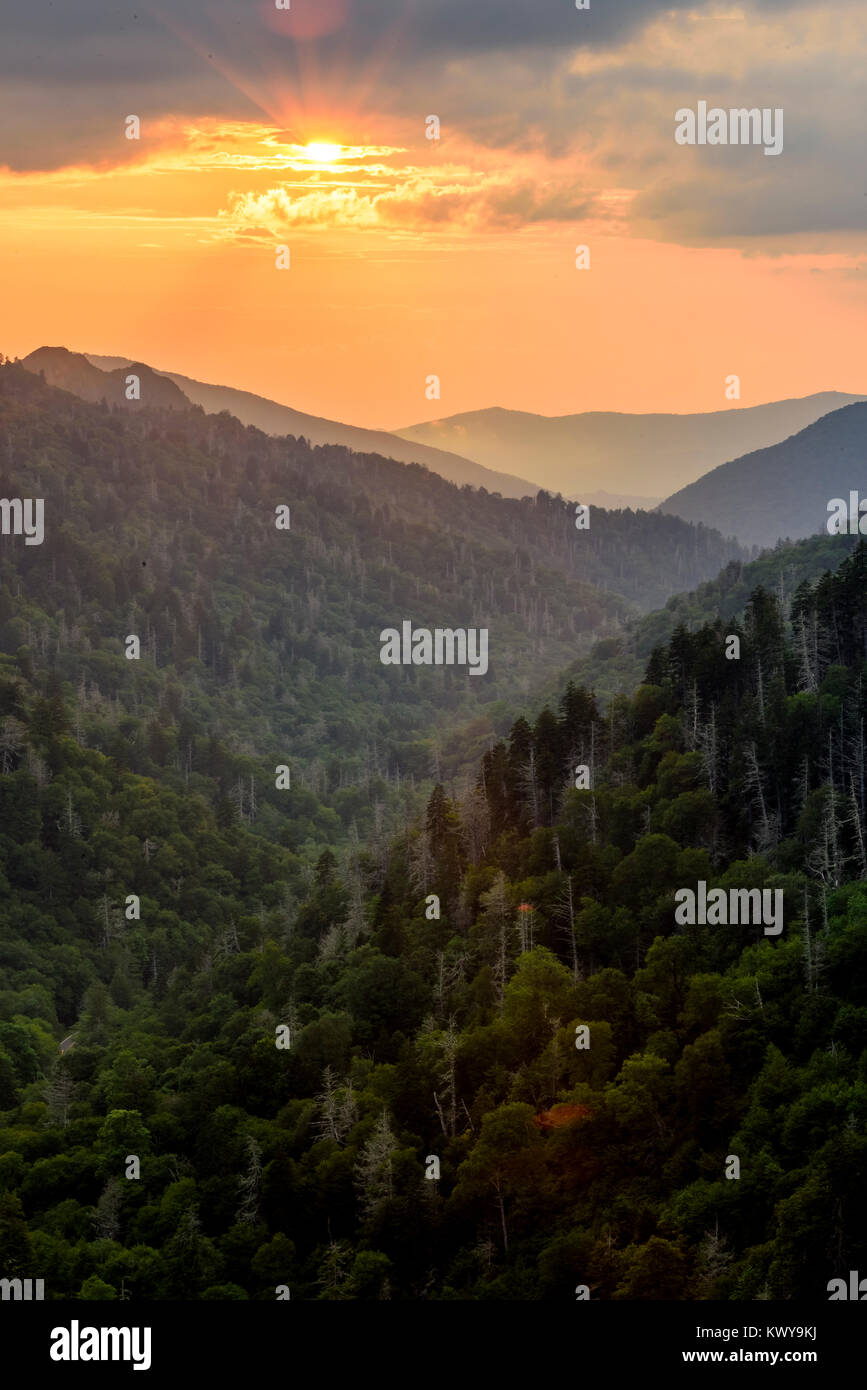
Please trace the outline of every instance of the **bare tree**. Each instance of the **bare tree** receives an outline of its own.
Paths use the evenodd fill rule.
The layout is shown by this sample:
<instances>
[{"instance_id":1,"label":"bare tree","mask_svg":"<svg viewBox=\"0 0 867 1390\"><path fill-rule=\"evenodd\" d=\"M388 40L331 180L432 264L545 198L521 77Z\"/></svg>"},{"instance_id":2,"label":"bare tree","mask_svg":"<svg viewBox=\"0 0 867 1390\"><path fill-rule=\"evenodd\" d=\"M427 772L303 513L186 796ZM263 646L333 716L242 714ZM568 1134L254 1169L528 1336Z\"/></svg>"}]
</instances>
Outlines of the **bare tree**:
<instances>
[{"instance_id":1,"label":"bare tree","mask_svg":"<svg viewBox=\"0 0 867 1390\"><path fill-rule=\"evenodd\" d=\"M49 1124L66 1128L69 1122L68 1113L75 1088L75 1084L63 1061L59 1060L55 1065L45 1093L45 1100L47 1108L47 1120Z\"/></svg>"},{"instance_id":2,"label":"bare tree","mask_svg":"<svg viewBox=\"0 0 867 1390\"><path fill-rule=\"evenodd\" d=\"M707 1231L699 1247L698 1258L698 1278L702 1299L713 1299L717 1291L717 1283L725 1274L733 1259L733 1253L727 1249L727 1239L719 1234L719 1223L716 1219L713 1231Z\"/></svg>"},{"instance_id":3,"label":"bare tree","mask_svg":"<svg viewBox=\"0 0 867 1390\"><path fill-rule=\"evenodd\" d=\"M122 1189L120 1181L112 1176L105 1185L98 1201L94 1214L97 1238L101 1239L116 1240L120 1230L120 1221L119 1217L122 1197Z\"/></svg>"},{"instance_id":4,"label":"bare tree","mask_svg":"<svg viewBox=\"0 0 867 1390\"><path fill-rule=\"evenodd\" d=\"M336 1293L344 1279L352 1256L352 1251L349 1245L342 1241L338 1242L331 1239L326 1249L321 1262L321 1272L318 1283L330 1293Z\"/></svg>"},{"instance_id":5,"label":"bare tree","mask_svg":"<svg viewBox=\"0 0 867 1390\"><path fill-rule=\"evenodd\" d=\"M259 1210L262 1167L262 1148L254 1136L248 1135L245 1142L247 1161L246 1172L237 1180L240 1199L235 1219L242 1224L255 1224L258 1218Z\"/></svg>"},{"instance_id":6,"label":"bare tree","mask_svg":"<svg viewBox=\"0 0 867 1390\"><path fill-rule=\"evenodd\" d=\"M508 941L512 912L507 881L504 873L499 871L490 890L481 897L480 902L484 912L485 922L493 929L495 940L495 955L493 965L493 977L499 1012L503 1011L506 984L508 980L510 961Z\"/></svg>"},{"instance_id":7,"label":"bare tree","mask_svg":"<svg viewBox=\"0 0 867 1390\"><path fill-rule=\"evenodd\" d=\"M436 1003L437 1018L441 1020L445 1013L452 990L465 979L466 956L462 954L450 960L446 956L445 951L439 951L436 956L436 971L434 983L434 995Z\"/></svg>"},{"instance_id":8,"label":"bare tree","mask_svg":"<svg viewBox=\"0 0 867 1390\"><path fill-rule=\"evenodd\" d=\"M818 688L818 660L815 610L811 610L809 618L802 612L795 625L796 652L798 660L798 689L814 694Z\"/></svg>"},{"instance_id":9,"label":"bare tree","mask_svg":"<svg viewBox=\"0 0 867 1390\"><path fill-rule=\"evenodd\" d=\"M326 961L338 958L342 952L345 945L343 924L333 921L323 933L319 940L318 947L318 962Z\"/></svg>"},{"instance_id":10,"label":"bare tree","mask_svg":"<svg viewBox=\"0 0 867 1390\"><path fill-rule=\"evenodd\" d=\"M805 857L805 865L808 870L821 880L821 893L820 900L823 922L823 930L827 933L828 923L828 893L830 888L839 886L840 876L839 845L837 835L837 822L833 790L829 788L818 839Z\"/></svg>"},{"instance_id":11,"label":"bare tree","mask_svg":"<svg viewBox=\"0 0 867 1390\"><path fill-rule=\"evenodd\" d=\"M410 879L414 888L426 896L433 880L434 868L434 858L431 845L431 837L426 828L422 827L410 844L409 853L409 865Z\"/></svg>"},{"instance_id":12,"label":"bare tree","mask_svg":"<svg viewBox=\"0 0 867 1390\"><path fill-rule=\"evenodd\" d=\"M855 789L854 778L850 773L849 786L849 796L847 802L848 814L841 823L852 827L855 849L854 858L858 866L860 879L867 879L867 855L865 851L864 835L861 814Z\"/></svg>"},{"instance_id":13,"label":"bare tree","mask_svg":"<svg viewBox=\"0 0 867 1390\"><path fill-rule=\"evenodd\" d=\"M353 1094L351 1080L343 1084L339 1083L331 1066L326 1066L323 1075L323 1089L316 1098L319 1108L319 1115L314 1127L319 1138L330 1138L340 1146L357 1120L357 1108Z\"/></svg>"},{"instance_id":14,"label":"bare tree","mask_svg":"<svg viewBox=\"0 0 867 1390\"><path fill-rule=\"evenodd\" d=\"M819 977L825 968L824 959L824 940L822 936L813 937L811 933L809 910L809 894L806 884L804 890L804 923L803 932L804 954L805 987L808 992L815 992L819 986Z\"/></svg>"},{"instance_id":15,"label":"bare tree","mask_svg":"<svg viewBox=\"0 0 867 1390\"><path fill-rule=\"evenodd\" d=\"M533 949L535 933L535 909L529 904L523 903L518 906L516 913L515 928L517 933L519 945L519 953L522 955Z\"/></svg>"},{"instance_id":16,"label":"bare tree","mask_svg":"<svg viewBox=\"0 0 867 1390\"><path fill-rule=\"evenodd\" d=\"M694 680L686 696L682 718L682 722L685 746L688 751L693 751L699 744L699 703L697 689L697 682Z\"/></svg>"},{"instance_id":17,"label":"bare tree","mask_svg":"<svg viewBox=\"0 0 867 1390\"><path fill-rule=\"evenodd\" d=\"M57 825L73 838L80 838L82 833L82 824L81 819L74 808L71 788L66 794L62 819L57 821Z\"/></svg>"},{"instance_id":18,"label":"bare tree","mask_svg":"<svg viewBox=\"0 0 867 1390\"><path fill-rule=\"evenodd\" d=\"M746 765L745 786L752 795L753 804L759 813L759 827L757 837L757 848L759 853L764 853L774 848L779 841L779 832L778 817L769 813L766 798L761 770L759 766L755 742L751 742L746 748L744 753Z\"/></svg>"},{"instance_id":19,"label":"bare tree","mask_svg":"<svg viewBox=\"0 0 867 1390\"><path fill-rule=\"evenodd\" d=\"M388 1113L384 1109L372 1134L363 1147L356 1163L354 1177L364 1219L370 1219L393 1194L393 1181L392 1158L397 1146L390 1124Z\"/></svg>"},{"instance_id":20,"label":"bare tree","mask_svg":"<svg viewBox=\"0 0 867 1390\"><path fill-rule=\"evenodd\" d=\"M519 771L519 780L523 795L524 802L530 813L533 827L538 827L540 823L539 789L538 785L535 750L531 745L527 760L521 764Z\"/></svg>"},{"instance_id":21,"label":"bare tree","mask_svg":"<svg viewBox=\"0 0 867 1390\"><path fill-rule=\"evenodd\" d=\"M443 1132L447 1137L454 1138L456 1133L457 1111L456 1066L457 1049L460 1036L454 1017L450 1017L447 1028L440 1036L440 1044L442 1052L443 1070L441 1074L441 1083L444 1087L443 1100L434 1092L435 1105Z\"/></svg>"},{"instance_id":22,"label":"bare tree","mask_svg":"<svg viewBox=\"0 0 867 1390\"><path fill-rule=\"evenodd\" d=\"M566 937L570 952L573 980L577 983L581 980L582 974L579 961L575 931L575 909L572 879L570 875L564 875L565 885L557 900L556 908L557 914L561 921L561 932Z\"/></svg>"}]
</instances>

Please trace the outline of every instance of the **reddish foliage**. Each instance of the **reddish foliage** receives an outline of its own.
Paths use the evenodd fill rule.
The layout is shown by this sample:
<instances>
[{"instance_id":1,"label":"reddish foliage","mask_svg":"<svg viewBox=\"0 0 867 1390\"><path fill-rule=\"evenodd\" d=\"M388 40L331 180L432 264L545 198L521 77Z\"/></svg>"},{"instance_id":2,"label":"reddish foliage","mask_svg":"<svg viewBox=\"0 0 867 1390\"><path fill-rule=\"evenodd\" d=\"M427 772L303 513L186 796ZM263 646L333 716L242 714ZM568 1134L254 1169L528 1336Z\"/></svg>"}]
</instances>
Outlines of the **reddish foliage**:
<instances>
[{"instance_id":1,"label":"reddish foliage","mask_svg":"<svg viewBox=\"0 0 867 1390\"><path fill-rule=\"evenodd\" d=\"M583 1105L560 1104L535 1116L533 1121L541 1130L548 1130L562 1127L589 1116L591 1112L590 1107Z\"/></svg>"}]
</instances>

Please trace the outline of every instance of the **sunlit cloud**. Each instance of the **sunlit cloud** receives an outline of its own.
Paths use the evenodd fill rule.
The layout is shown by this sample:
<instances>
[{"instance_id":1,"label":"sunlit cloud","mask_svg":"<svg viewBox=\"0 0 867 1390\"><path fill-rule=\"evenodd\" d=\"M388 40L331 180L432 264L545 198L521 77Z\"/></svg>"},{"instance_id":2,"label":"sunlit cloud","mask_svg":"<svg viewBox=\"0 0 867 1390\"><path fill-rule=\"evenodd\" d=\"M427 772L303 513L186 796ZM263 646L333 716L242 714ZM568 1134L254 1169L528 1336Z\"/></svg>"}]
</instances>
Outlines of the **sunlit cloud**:
<instances>
[{"instance_id":1,"label":"sunlit cloud","mask_svg":"<svg viewBox=\"0 0 867 1390\"><path fill-rule=\"evenodd\" d=\"M297 143L273 126L250 123L203 120L194 123L165 119L149 124L146 141L129 143L123 152L128 158L90 165L78 164L50 170L21 171L0 165L0 183L4 186L46 186L80 185L116 175L145 176L162 173L199 173L223 169L256 172L296 172L303 174L330 168L345 170L356 165L371 169L371 161L381 161L405 154L405 147L394 145L368 145L319 142Z\"/></svg>"},{"instance_id":2,"label":"sunlit cloud","mask_svg":"<svg viewBox=\"0 0 867 1390\"><path fill-rule=\"evenodd\" d=\"M213 239L228 242L279 238L293 229L343 228L399 230L432 227L460 233L597 218L606 225L622 216L632 192L593 185L584 159L550 160L533 151L516 152L505 168L498 153L453 140L456 159L445 161L433 150L426 165L408 161L406 146L316 140L301 144L274 127L254 123L206 121L182 124L165 121L155 124L138 158L109 168L72 167L43 173L0 170L0 185L23 204L54 206L61 195L71 215L91 214L115 221L133 216L178 221L178 199L186 200L191 218L213 225ZM237 175L251 182L247 188L231 187Z\"/></svg>"},{"instance_id":3,"label":"sunlit cloud","mask_svg":"<svg viewBox=\"0 0 867 1390\"><path fill-rule=\"evenodd\" d=\"M262 193L232 193L229 207L221 212L220 237L280 237L297 227L415 228L448 226L466 230L516 227L529 223L578 220L601 211L599 207L569 180L536 182L506 175L479 176L475 171L450 168L440 171L437 178L416 169L402 170L392 186L378 191L361 191L356 187L323 188L297 194L285 187L273 187Z\"/></svg>"}]
</instances>

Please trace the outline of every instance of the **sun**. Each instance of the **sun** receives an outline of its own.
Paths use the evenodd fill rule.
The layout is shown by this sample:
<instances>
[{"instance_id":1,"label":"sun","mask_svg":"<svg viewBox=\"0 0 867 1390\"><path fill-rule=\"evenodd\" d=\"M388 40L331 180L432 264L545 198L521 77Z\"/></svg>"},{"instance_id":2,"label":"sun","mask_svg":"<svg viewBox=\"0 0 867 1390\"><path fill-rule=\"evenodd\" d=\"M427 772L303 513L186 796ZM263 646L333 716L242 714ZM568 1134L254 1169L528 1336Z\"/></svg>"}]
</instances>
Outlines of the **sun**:
<instances>
[{"instance_id":1,"label":"sun","mask_svg":"<svg viewBox=\"0 0 867 1390\"><path fill-rule=\"evenodd\" d=\"M342 147L336 144L321 142L310 142L304 148L303 152L304 156L318 163L330 163L341 157Z\"/></svg>"}]
</instances>

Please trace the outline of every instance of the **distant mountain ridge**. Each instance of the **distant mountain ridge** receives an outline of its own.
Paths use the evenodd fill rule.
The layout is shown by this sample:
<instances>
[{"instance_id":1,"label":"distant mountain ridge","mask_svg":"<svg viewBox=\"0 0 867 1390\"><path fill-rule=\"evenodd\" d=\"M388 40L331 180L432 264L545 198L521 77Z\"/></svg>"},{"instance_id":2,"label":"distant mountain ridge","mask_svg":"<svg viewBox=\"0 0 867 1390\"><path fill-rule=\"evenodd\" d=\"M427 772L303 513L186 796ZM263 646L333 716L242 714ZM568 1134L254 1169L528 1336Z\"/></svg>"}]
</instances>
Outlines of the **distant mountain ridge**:
<instances>
[{"instance_id":1,"label":"distant mountain ridge","mask_svg":"<svg viewBox=\"0 0 867 1390\"><path fill-rule=\"evenodd\" d=\"M658 509L694 522L700 520L747 545L772 546L780 539L801 539L826 530L829 500L837 496L848 500L851 488L867 494L867 403L856 403L833 411L786 440L727 462L666 499Z\"/></svg>"},{"instance_id":2,"label":"distant mountain ridge","mask_svg":"<svg viewBox=\"0 0 867 1390\"><path fill-rule=\"evenodd\" d=\"M110 404L138 405L164 409L188 409L191 402L176 383L143 363L131 361L107 371L95 367L84 354L72 352L63 347L43 347L28 355L21 364L34 373L43 372L48 384L67 390L83 399L99 403L103 398ZM127 377L132 373L139 378L139 400L127 396Z\"/></svg>"},{"instance_id":3,"label":"distant mountain ridge","mask_svg":"<svg viewBox=\"0 0 867 1390\"><path fill-rule=\"evenodd\" d=\"M418 463L458 485L470 485L513 498L532 496L539 490L539 484L492 469L444 450L410 442L386 431L372 430L314 416L243 390L199 381L177 373L161 371L159 377L174 384L190 402L213 414L227 410L244 424L252 425L271 435L291 435L308 439L313 444L339 444L362 453L374 453L406 463ZM83 357L94 369L112 373L129 370L131 359L90 354L74 354ZM73 388L45 373L50 384ZM30 354L22 363L28 368L36 354Z\"/></svg>"},{"instance_id":4,"label":"distant mountain ridge","mask_svg":"<svg viewBox=\"0 0 867 1390\"><path fill-rule=\"evenodd\" d=\"M581 500L592 500L591 493L609 488L621 495L670 494L692 482L711 469L751 451L773 445L803 429L827 413L866 398L830 390L801 398L699 414L628 414L613 412L590 412L550 417L496 407L417 424L395 432L403 439L459 453L487 467L495 466L523 476L530 472L541 487Z\"/></svg>"},{"instance_id":5,"label":"distant mountain ridge","mask_svg":"<svg viewBox=\"0 0 867 1390\"><path fill-rule=\"evenodd\" d=\"M866 399L833 391L760 406L694 415L632 415L598 411L552 418L498 408L459 415L396 432L371 430L313 416L246 391L203 382L126 358L74 352L64 347L45 346L23 358L24 368L44 375L47 382L89 401L127 404L125 379L133 369L140 378L142 403L175 410L197 405L210 415L225 411L269 434L307 438L312 444L335 444L421 466L460 486L468 485L510 498L533 497L541 488L605 509L667 510L723 531L749 544L773 544L777 537L766 528L748 529L702 511L705 502L681 495L704 474L746 454L779 443L829 413ZM536 482L523 476L524 470L534 474Z\"/></svg>"}]
</instances>

